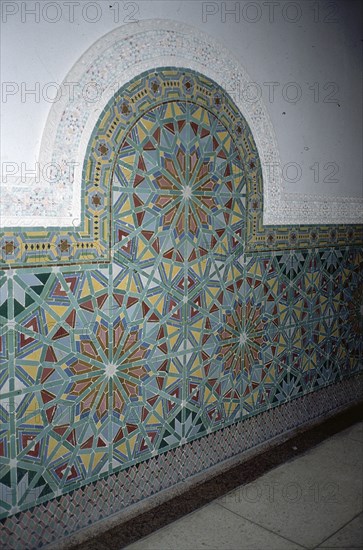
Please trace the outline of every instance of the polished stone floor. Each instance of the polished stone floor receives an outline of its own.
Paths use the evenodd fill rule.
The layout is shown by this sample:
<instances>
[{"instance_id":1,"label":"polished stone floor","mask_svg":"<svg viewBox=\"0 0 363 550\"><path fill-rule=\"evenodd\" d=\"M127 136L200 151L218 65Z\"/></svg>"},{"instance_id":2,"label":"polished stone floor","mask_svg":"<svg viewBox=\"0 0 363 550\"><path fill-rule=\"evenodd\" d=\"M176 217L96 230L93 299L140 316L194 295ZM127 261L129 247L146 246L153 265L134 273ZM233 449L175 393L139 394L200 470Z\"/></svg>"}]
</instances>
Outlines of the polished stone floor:
<instances>
[{"instance_id":1,"label":"polished stone floor","mask_svg":"<svg viewBox=\"0 0 363 550\"><path fill-rule=\"evenodd\" d=\"M271 470L251 483L239 487L210 503L127 547L127 550L202 550L206 549L253 550L331 549L338 550L363 549L363 423L358 423L327 439L303 454ZM115 543L113 550L123 547ZM94 548L90 541L86 548Z\"/></svg>"}]
</instances>

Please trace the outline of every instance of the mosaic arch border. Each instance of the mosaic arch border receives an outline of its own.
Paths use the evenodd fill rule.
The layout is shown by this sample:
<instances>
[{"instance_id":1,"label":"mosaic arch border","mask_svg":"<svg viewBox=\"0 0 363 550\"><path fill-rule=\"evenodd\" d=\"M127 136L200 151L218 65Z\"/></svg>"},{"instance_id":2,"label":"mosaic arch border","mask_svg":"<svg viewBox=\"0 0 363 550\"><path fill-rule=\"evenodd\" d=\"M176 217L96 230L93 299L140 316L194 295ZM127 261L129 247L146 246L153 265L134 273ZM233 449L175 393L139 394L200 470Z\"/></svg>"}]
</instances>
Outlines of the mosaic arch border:
<instances>
[{"instance_id":1,"label":"mosaic arch border","mask_svg":"<svg viewBox=\"0 0 363 550\"><path fill-rule=\"evenodd\" d=\"M67 265L71 264L110 263L112 256L112 246L109 238L110 210L110 195L115 153L128 129L137 118L140 110L144 111L158 104L164 97L153 94L147 79L143 89L139 89L135 83L142 80L144 74L150 74L150 70L137 76L111 96L110 100L101 113L97 113L98 118L84 154L81 201L82 205L81 226L49 228L34 227L20 228L5 232L0 238L0 264L2 268L38 266L46 264ZM233 127L236 135L235 139L246 167L247 181L247 205L245 242L241 243L240 252L258 252L266 250L290 249L359 244L362 240L362 226L299 226L269 227L263 226L262 219L263 203L263 166L253 134L247 122L225 90L216 83L216 89L225 107L216 111L222 123L230 105L232 116L227 117L227 127ZM180 80L175 87L174 96L182 99L188 96L183 87L183 70L174 67L154 69L160 71L173 70ZM132 114L121 112L122 99L126 94L134 108ZM102 207L94 207L92 203L93 194L101 191L103 196ZM214 108L213 99L214 95L208 90L203 100L200 96L197 101L208 101ZM101 145L111 150L110 155L96 154ZM203 80L203 75L190 69L190 73ZM238 136L238 128L243 129L243 133ZM131 94L127 91L130 87L134 90ZM214 81L207 76L209 83ZM61 196L58 201L63 204Z\"/></svg>"},{"instance_id":2,"label":"mosaic arch border","mask_svg":"<svg viewBox=\"0 0 363 550\"><path fill-rule=\"evenodd\" d=\"M38 266L53 264L59 265L80 264L105 264L111 261L115 247L112 243L112 195L114 172L120 147L129 131L142 115L170 101L181 101L194 104L211 111L224 128L233 128L235 132L234 142L244 166L248 189L261 188L261 183L257 184L261 172L257 149L250 130L244 118L224 90L211 80L196 72L172 67L156 69L142 73L130 81L113 95L101 114L95 127L85 155L82 178L82 193L83 209L81 226L72 228L54 228L26 230L15 230L6 232L0 242L3 268ZM243 251L245 243L245 232L239 236L239 252ZM187 78L189 88L184 84Z\"/></svg>"},{"instance_id":3,"label":"mosaic arch border","mask_svg":"<svg viewBox=\"0 0 363 550\"><path fill-rule=\"evenodd\" d=\"M156 67L169 66L188 68L201 73L213 80L230 93L251 128L260 155L264 185L263 196L263 223L270 226L305 224L361 224L363 217L363 202L356 198L292 194L283 194L282 183L268 168L272 162L280 166L278 148L273 128L266 109L261 99L254 103L247 101L243 94L237 94L236 90L245 89L251 81L246 71L230 52L210 36L191 26L168 20L145 20L134 24L121 26L102 37L82 55L63 82L61 99L52 106L43 135L39 158L40 167L50 164L58 166L56 183L51 186L44 182L37 184L37 192L34 196L35 181L31 179L25 184L15 179L2 189L3 203L9 205L8 210L1 213L0 224L4 227L17 227L21 219L21 227L73 227L79 224L82 210L81 175L83 160L91 134L101 112L116 90L142 72ZM89 102L84 94L70 92L71 83L77 83L77 90L82 89L94 81L101 92L96 101ZM318 234L329 233L331 229L319 228ZM333 236L342 229L334 225ZM262 220L257 224L262 232ZM272 231L273 239L278 228ZM47 211L48 215L38 214Z\"/></svg>"}]
</instances>

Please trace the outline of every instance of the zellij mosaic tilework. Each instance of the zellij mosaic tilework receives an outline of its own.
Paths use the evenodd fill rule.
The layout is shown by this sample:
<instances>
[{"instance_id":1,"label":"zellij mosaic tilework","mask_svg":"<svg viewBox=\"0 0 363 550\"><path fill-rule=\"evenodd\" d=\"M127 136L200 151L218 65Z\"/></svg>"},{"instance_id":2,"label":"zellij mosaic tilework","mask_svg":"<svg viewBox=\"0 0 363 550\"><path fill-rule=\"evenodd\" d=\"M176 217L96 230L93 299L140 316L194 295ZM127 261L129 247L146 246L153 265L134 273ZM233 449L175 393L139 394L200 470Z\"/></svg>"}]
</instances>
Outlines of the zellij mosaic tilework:
<instances>
[{"instance_id":1,"label":"zellij mosaic tilework","mask_svg":"<svg viewBox=\"0 0 363 550\"><path fill-rule=\"evenodd\" d=\"M263 228L261 168L256 146L248 125L226 93L212 81L192 71L168 68L145 73L120 90L102 113L89 144L83 175L84 218L80 229L32 230L5 233L2 245L4 268L0 277L0 315L2 325L0 339L0 511L4 518L169 450L302 395L356 374L362 367L362 250L357 246L345 246L345 238L355 245L359 227L339 229L328 243L330 228L280 228L275 235Z\"/></svg>"}]
</instances>

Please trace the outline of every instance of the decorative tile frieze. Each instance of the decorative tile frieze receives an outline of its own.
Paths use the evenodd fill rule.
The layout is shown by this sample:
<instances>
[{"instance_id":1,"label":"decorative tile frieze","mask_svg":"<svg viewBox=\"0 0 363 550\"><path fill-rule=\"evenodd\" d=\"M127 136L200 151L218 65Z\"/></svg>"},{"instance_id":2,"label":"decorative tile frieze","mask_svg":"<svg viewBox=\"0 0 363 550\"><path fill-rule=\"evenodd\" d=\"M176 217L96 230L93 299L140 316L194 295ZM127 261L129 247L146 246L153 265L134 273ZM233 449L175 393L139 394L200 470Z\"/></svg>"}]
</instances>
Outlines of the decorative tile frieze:
<instances>
[{"instance_id":1,"label":"decorative tile frieze","mask_svg":"<svg viewBox=\"0 0 363 550\"><path fill-rule=\"evenodd\" d=\"M362 252L359 228L337 227L332 241L329 228L285 227L266 229L262 224L262 167L250 126L225 91L212 80L191 70L168 67L140 74L115 94L99 117L89 142L83 168L83 220L80 228L29 229L9 231L2 238L3 269L0 273L0 511L9 547L21 543L26 523L31 546L49 541L124 508L236 454L355 400L354 385L363 366L362 317ZM42 529L33 517L42 513ZM267 431L265 418L272 419Z\"/></svg>"},{"instance_id":2,"label":"decorative tile frieze","mask_svg":"<svg viewBox=\"0 0 363 550\"><path fill-rule=\"evenodd\" d=\"M107 517L127 510L131 506L163 491L171 496L182 489L179 484L204 471L208 477L208 468L216 467L223 461L233 458L266 442L326 416L359 400L362 395L362 377L353 377L292 400L278 407L270 408L259 414L228 426L223 429L158 455L128 469L103 477L73 491L3 520L1 527L2 543L7 550L17 550L24 547L35 549L60 539ZM8 477L4 476L1 482L6 487ZM27 477L24 487L29 482Z\"/></svg>"},{"instance_id":3,"label":"decorative tile frieze","mask_svg":"<svg viewBox=\"0 0 363 550\"><path fill-rule=\"evenodd\" d=\"M60 97L52 106L42 138L39 162L42 178L8 177L2 186L0 220L2 227L14 227L21 223L23 227L61 227L78 225L82 217L82 169L88 143L100 114L115 92L141 73L161 67L171 66L193 70L205 75L228 92L249 124L259 152L264 184L263 198L264 202L263 221L265 225L361 224L363 220L363 202L361 198L323 196L283 192L282 175L270 167L281 166L275 134L266 108L261 99L252 102L244 92L253 83L238 59L211 36L193 27L174 21L151 20L139 21L137 25L125 25L114 30L105 35L83 54L62 83ZM43 175L47 166L51 167L51 174L47 178ZM88 87L98 92L89 97ZM188 82L183 84L188 91Z\"/></svg>"}]
</instances>

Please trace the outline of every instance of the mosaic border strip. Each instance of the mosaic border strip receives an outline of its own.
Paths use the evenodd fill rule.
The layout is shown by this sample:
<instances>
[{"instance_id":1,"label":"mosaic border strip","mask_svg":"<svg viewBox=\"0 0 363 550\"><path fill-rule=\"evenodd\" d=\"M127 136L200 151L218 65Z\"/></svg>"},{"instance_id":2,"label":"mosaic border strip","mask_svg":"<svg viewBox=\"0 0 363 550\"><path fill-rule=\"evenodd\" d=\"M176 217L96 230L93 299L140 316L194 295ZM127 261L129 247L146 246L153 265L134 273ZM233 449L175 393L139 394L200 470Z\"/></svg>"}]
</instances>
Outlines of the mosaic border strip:
<instances>
[{"instance_id":1,"label":"mosaic border strip","mask_svg":"<svg viewBox=\"0 0 363 550\"><path fill-rule=\"evenodd\" d=\"M95 129L86 157L84 179L90 187L86 199L88 209L103 215L106 247L114 261L107 266L89 265L50 268L47 262L36 269L10 270L1 275L0 314L7 321L0 337L1 385L5 392L0 412L6 428L0 433L3 503L6 514L16 513L82 487L91 487L116 470L129 471L130 466L213 432L216 439L226 426L297 396L352 374L361 366L361 343L354 336L360 325L360 251L337 249L289 253L287 240L282 252L245 256L245 190L262 189L259 157L248 126L229 97L210 80L193 72L170 68L139 76L111 102ZM112 200L102 193L102 184L112 186ZM223 178L207 168L211 161L220 168ZM235 130L235 140L227 129Z\"/></svg>"},{"instance_id":2,"label":"mosaic border strip","mask_svg":"<svg viewBox=\"0 0 363 550\"><path fill-rule=\"evenodd\" d=\"M262 222L263 212L263 165L250 127L229 96L222 88L208 78L195 72L173 68L163 68L139 75L113 95L99 117L88 144L83 167L82 222L80 228L37 228L7 231L0 238L0 265L5 268L47 264L65 265L70 264L109 262L112 255L110 234L112 219L111 201L112 183L118 152L128 131L141 115L166 102L179 100L194 103L211 111L230 132L243 162L247 186L247 225L245 250L249 252L256 251L360 244L363 240L363 226L318 226L264 227Z\"/></svg>"},{"instance_id":3,"label":"mosaic border strip","mask_svg":"<svg viewBox=\"0 0 363 550\"><path fill-rule=\"evenodd\" d=\"M18 550L23 547L37 548L63 538L102 519L106 518L158 493L169 489L169 497L173 488L177 488L178 484L204 471L208 476L208 469L224 461L254 448L282 434L287 434L291 431L357 402L362 398L363 384L363 376L355 376L351 378L295 399L282 405L246 419L223 429L147 460L124 471L114 474L24 512L12 516L2 521L2 541L6 550Z\"/></svg>"},{"instance_id":4,"label":"mosaic border strip","mask_svg":"<svg viewBox=\"0 0 363 550\"><path fill-rule=\"evenodd\" d=\"M3 190L5 198L15 196L19 199L9 204L16 204L17 214L11 210L2 213L4 227L17 225L19 213L25 219L24 226L51 225L64 225L67 216L70 224L80 214L80 171L88 141L98 116L115 90L137 75L152 68L169 65L190 68L205 74L236 96L236 104L249 122L261 156L265 183L264 198L265 203L264 222L268 224L305 223L360 223L363 216L363 200L356 198L307 195L300 197L292 193L289 201L283 199L281 181L274 176L267 179L268 165L273 162L280 166L276 139L266 108L261 100L253 104L237 91L246 87L251 81L246 71L230 52L210 36L191 26L168 20L146 20L134 25L125 25L101 37L78 61L67 76L63 84L65 91L60 101L53 105L47 121L42 140L40 158L41 165L54 162L59 166L68 166L69 158L76 162L75 180L78 188L73 183L71 176L63 173L56 191L64 199L64 209L53 211L50 216L39 216L39 211L49 211L49 204L56 195L44 183L40 186L41 192L34 203L30 188L23 184L19 187L16 180L10 184L9 191ZM97 84L102 91L98 104L86 102L82 94L68 102L67 83L78 82L81 86L93 79L96 74ZM73 199L69 200L73 186ZM35 208L33 215L28 214ZM42 202L44 207L38 208Z\"/></svg>"}]
</instances>

